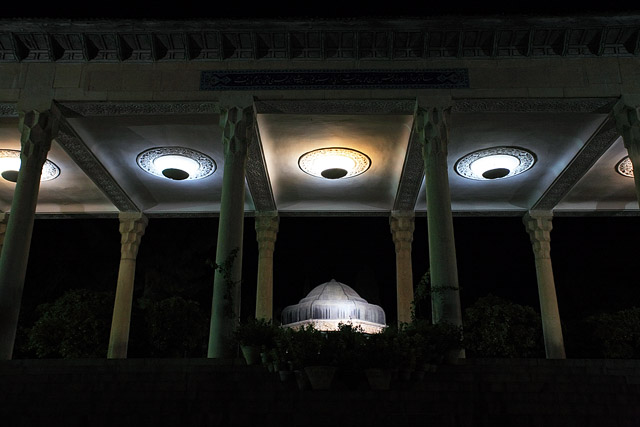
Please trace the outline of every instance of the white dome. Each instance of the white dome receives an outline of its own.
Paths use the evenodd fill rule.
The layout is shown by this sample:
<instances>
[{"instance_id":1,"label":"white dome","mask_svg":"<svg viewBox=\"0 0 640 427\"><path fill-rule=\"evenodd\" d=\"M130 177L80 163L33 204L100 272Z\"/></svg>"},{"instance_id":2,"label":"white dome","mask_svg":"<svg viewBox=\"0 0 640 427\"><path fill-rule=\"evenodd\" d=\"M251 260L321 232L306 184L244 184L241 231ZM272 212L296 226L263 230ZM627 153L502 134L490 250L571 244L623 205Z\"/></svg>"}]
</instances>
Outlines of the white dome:
<instances>
[{"instance_id":1,"label":"white dome","mask_svg":"<svg viewBox=\"0 0 640 427\"><path fill-rule=\"evenodd\" d=\"M378 332L386 326L386 320L384 310L378 305L370 304L360 296L350 287L333 279L331 281L317 286L304 298L297 304L286 307L282 313L282 326L296 327L312 323L318 329L324 330L337 328L338 323L350 323L356 326L360 326L367 332Z\"/></svg>"}]
</instances>

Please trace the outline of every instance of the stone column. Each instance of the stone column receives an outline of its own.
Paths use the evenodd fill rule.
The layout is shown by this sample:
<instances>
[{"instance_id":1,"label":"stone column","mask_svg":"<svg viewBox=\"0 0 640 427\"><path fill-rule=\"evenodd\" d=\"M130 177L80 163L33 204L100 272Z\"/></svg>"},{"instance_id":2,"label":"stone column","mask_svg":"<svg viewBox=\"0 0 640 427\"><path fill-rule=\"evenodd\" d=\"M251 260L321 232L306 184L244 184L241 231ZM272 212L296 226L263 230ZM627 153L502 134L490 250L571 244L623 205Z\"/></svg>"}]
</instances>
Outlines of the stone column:
<instances>
[{"instance_id":1,"label":"stone column","mask_svg":"<svg viewBox=\"0 0 640 427\"><path fill-rule=\"evenodd\" d=\"M398 324L411 322L411 305L414 299L411 251L414 228L414 211L408 211L404 212L398 211L393 211L390 217L390 225L396 253L396 275Z\"/></svg>"},{"instance_id":2,"label":"stone column","mask_svg":"<svg viewBox=\"0 0 640 427\"><path fill-rule=\"evenodd\" d=\"M4 242L7 226L8 219L9 217L8 213L4 212L0 213L0 255L1 253Z\"/></svg>"},{"instance_id":3,"label":"stone column","mask_svg":"<svg viewBox=\"0 0 640 427\"><path fill-rule=\"evenodd\" d=\"M134 284L137 254L141 239L144 234L148 221L142 213L134 212L122 212L119 214L121 239L121 257L114 306L107 357L114 359L126 358L127 354Z\"/></svg>"},{"instance_id":4,"label":"stone column","mask_svg":"<svg viewBox=\"0 0 640 427\"><path fill-rule=\"evenodd\" d=\"M218 267L215 272L208 352L208 358L234 357L235 352L231 345L232 333L239 320L240 312L240 285L242 273L242 251L244 216L245 176L248 143L251 139L254 131L254 115L253 107L232 107L221 109L220 125L223 129L224 161L223 183L216 254L216 263Z\"/></svg>"},{"instance_id":5,"label":"stone column","mask_svg":"<svg viewBox=\"0 0 640 427\"><path fill-rule=\"evenodd\" d=\"M432 319L434 323L445 322L461 326L462 322L457 266L448 175L447 154L447 147L449 134L447 122L450 112L450 108L433 107L428 109L418 106L415 116L416 124L416 129L423 147L423 156L425 163L425 172L431 287L432 297ZM459 357L465 356L463 351Z\"/></svg>"},{"instance_id":6,"label":"stone column","mask_svg":"<svg viewBox=\"0 0 640 427\"><path fill-rule=\"evenodd\" d=\"M255 225L259 250L257 282L256 301L256 319L272 320L273 316L273 255L275 243L279 226L279 218L276 212L261 212L256 214L255 221Z\"/></svg>"},{"instance_id":7,"label":"stone column","mask_svg":"<svg viewBox=\"0 0 640 427\"><path fill-rule=\"evenodd\" d=\"M617 128L619 133L623 139L624 145L628 152L629 157L633 166L635 187L638 201L640 205L640 173L635 173L635 171L640 171L640 98L635 105L629 105L623 99L615 105L613 110Z\"/></svg>"},{"instance_id":8,"label":"stone column","mask_svg":"<svg viewBox=\"0 0 640 427\"><path fill-rule=\"evenodd\" d=\"M58 123L50 111L32 111L20 112L19 125L21 136L21 166L19 171L6 230L3 248L0 258L0 359L11 359L12 355L26 272L42 168L53 139L57 133Z\"/></svg>"},{"instance_id":9,"label":"stone column","mask_svg":"<svg viewBox=\"0 0 640 427\"><path fill-rule=\"evenodd\" d=\"M566 359L561 325L558 307L550 253L550 232L552 228L552 212L530 212L524 216L523 221L532 243L535 261L544 338L546 357L550 359Z\"/></svg>"}]
</instances>

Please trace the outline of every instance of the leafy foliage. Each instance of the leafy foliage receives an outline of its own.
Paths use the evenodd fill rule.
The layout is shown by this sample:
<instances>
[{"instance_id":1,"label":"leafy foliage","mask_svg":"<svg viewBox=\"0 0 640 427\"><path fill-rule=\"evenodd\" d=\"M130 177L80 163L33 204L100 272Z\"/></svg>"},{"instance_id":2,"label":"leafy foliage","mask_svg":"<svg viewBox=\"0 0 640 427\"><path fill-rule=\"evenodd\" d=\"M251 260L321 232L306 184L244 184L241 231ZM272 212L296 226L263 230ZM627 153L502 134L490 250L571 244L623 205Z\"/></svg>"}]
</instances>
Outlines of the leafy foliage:
<instances>
[{"instance_id":1,"label":"leafy foliage","mask_svg":"<svg viewBox=\"0 0 640 427\"><path fill-rule=\"evenodd\" d=\"M475 304L465 310L464 326L465 330L465 346L470 356L483 357L544 357L544 351L540 316L530 307L520 305L492 295L477 299Z\"/></svg>"},{"instance_id":2,"label":"leafy foliage","mask_svg":"<svg viewBox=\"0 0 640 427\"><path fill-rule=\"evenodd\" d=\"M208 320L197 302L178 296L174 296L160 300L142 300L141 304L143 308L151 355L157 357L202 357L206 343L208 328Z\"/></svg>"},{"instance_id":3,"label":"leafy foliage","mask_svg":"<svg viewBox=\"0 0 640 427\"><path fill-rule=\"evenodd\" d=\"M634 307L610 313L600 313L586 318L570 330L571 350L579 354L573 355L579 357L618 358L640 358L640 308Z\"/></svg>"},{"instance_id":4,"label":"leafy foliage","mask_svg":"<svg viewBox=\"0 0 640 427\"><path fill-rule=\"evenodd\" d=\"M114 297L111 293L93 291L86 289L71 289L52 303L41 304L37 309L40 316L28 333L29 337L28 347L40 358L106 358Z\"/></svg>"}]
</instances>

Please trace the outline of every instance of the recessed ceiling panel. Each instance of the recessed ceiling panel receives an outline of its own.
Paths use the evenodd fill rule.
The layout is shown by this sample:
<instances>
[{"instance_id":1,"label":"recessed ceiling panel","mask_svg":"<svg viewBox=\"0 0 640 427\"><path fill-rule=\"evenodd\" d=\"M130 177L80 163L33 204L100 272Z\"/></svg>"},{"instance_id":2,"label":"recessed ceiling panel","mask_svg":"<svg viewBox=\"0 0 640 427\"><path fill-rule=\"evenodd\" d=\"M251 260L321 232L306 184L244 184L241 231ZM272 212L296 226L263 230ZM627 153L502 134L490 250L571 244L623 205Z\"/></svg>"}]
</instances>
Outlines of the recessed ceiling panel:
<instances>
[{"instance_id":1,"label":"recessed ceiling panel","mask_svg":"<svg viewBox=\"0 0 640 427\"><path fill-rule=\"evenodd\" d=\"M531 208L598 128L607 116L602 114L560 113L455 113L450 118L450 141L448 147L448 168L452 205L453 211L524 211ZM493 147L518 147L533 153L537 162L523 174L498 179L480 180L469 179L455 173L454 166L458 160L469 153ZM424 181L416 205L416 211L426 211L426 197Z\"/></svg>"},{"instance_id":2,"label":"recessed ceiling panel","mask_svg":"<svg viewBox=\"0 0 640 427\"><path fill-rule=\"evenodd\" d=\"M631 210L638 210L638 203L633 178L624 176L615 171L617 163L628 155L621 138L619 138L592 167L563 199L554 210L560 211Z\"/></svg>"},{"instance_id":3,"label":"recessed ceiling panel","mask_svg":"<svg viewBox=\"0 0 640 427\"><path fill-rule=\"evenodd\" d=\"M388 211L392 209L408 144L413 116L403 115L318 115L260 114L258 120L265 158L277 207L281 211ZM318 148L341 147L353 149L366 155L371 161L370 167L363 173L357 176L332 179L314 176L303 171L299 166L299 160L302 155Z\"/></svg>"},{"instance_id":4,"label":"recessed ceiling panel","mask_svg":"<svg viewBox=\"0 0 640 427\"><path fill-rule=\"evenodd\" d=\"M100 117L69 119L78 134L97 158L139 208L145 212L154 213L178 213L182 212L197 213L219 212L221 196L224 165L224 157L220 129L217 115L200 114L187 116L175 115L162 116L114 117ZM154 147L183 147L200 152L211 158L216 163L216 172L202 179L190 180L174 180L151 174L143 170L136 162L138 155ZM245 185L246 194L245 210L252 210L253 206L250 195Z\"/></svg>"},{"instance_id":5,"label":"recessed ceiling panel","mask_svg":"<svg viewBox=\"0 0 640 427\"><path fill-rule=\"evenodd\" d=\"M114 213L118 211L107 198L54 140L47 158L60 168L60 175L53 180L40 182L36 214L83 214ZM18 129L18 119L12 119L2 118L0 122L0 148L20 151L20 133ZM7 180L0 178L0 210L9 212L16 184Z\"/></svg>"}]
</instances>

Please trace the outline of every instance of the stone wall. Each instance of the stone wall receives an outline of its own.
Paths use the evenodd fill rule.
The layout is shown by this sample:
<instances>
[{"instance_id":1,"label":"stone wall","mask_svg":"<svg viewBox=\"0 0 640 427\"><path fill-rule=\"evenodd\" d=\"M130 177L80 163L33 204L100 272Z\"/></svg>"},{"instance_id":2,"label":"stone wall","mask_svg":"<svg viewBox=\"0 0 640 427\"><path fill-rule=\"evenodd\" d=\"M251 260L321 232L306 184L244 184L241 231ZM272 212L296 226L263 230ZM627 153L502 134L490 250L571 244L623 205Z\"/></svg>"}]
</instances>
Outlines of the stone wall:
<instances>
[{"instance_id":1,"label":"stone wall","mask_svg":"<svg viewBox=\"0 0 640 427\"><path fill-rule=\"evenodd\" d=\"M420 425L456 426L581 426L637 426L640 419L640 360L466 360L456 365L440 366L436 372L426 374L423 380L394 380L389 391L372 391L360 373L338 375L329 391L299 390L295 381L281 382L277 374L271 373L259 366L245 366L243 361L228 361L201 359L134 359L130 360L20 360L0 362L0 417L5 425L126 426L154 425L235 426L275 425L284 426L378 425L383 426Z\"/></svg>"}]
</instances>

